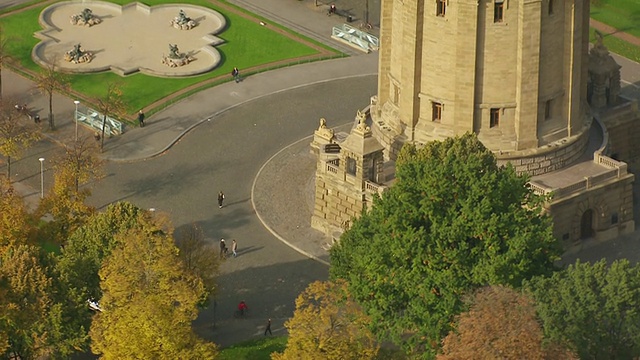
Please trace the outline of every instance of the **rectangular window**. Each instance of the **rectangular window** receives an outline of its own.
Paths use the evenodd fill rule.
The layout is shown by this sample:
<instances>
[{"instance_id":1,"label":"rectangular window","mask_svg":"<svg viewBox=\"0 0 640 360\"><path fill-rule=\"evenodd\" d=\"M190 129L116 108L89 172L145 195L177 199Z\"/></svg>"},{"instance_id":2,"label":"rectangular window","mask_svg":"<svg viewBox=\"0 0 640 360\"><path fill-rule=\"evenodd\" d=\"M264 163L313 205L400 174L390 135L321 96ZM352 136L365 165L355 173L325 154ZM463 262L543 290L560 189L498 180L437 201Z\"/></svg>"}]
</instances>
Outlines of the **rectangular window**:
<instances>
[{"instance_id":1,"label":"rectangular window","mask_svg":"<svg viewBox=\"0 0 640 360\"><path fill-rule=\"evenodd\" d=\"M490 126L491 128L499 126L500 118L500 110L502 109L497 108L493 108L491 109L490 110Z\"/></svg>"},{"instance_id":2,"label":"rectangular window","mask_svg":"<svg viewBox=\"0 0 640 360\"><path fill-rule=\"evenodd\" d=\"M446 0L436 0L437 6L436 10L436 14L437 16L444 17L446 12Z\"/></svg>"},{"instance_id":3,"label":"rectangular window","mask_svg":"<svg viewBox=\"0 0 640 360\"><path fill-rule=\"evenodd\" d=\"M551 15L553 14L553 10L554 0L549 0L548 9L548 14Z\"/></svg>"},{"instance_id":4,"label":"rectangular window","mask_svg":"<svg viewBox=\"0 0 640 360\"><path fill-rule=\"evenodd\" d=\"M346 169L348 174L352 175L356 175L356 161L354 158L348 157L347 156L346 163Z\"/></svg>"},{"instance_id":5,"label":"rectangular window","mask_svg":"<svg viewBox=\"0 0 640 360\"><path fill-rule=\"evenodd\" d=\"M547 100L545 103L544 116L545 120L549 120L551 117L551 100Z\"/></svg>"},{"instance_id":6,"label":"rectangular window","mask_svg":"<svg viewBox=\"0 0 640 360\"><path fill-rule=\"evenodd\" d=\"M393 104L398 105L399 98L399 94L400 90L398 86L395 84L393 84L393 91L394 89L393 96Z\"/></svg>"},{"instance_id":7,"label":"rectangular window","mask_svg":"<svg viewBox=\"0 0 640 360\"><path fill-rule=\"evenodd\" d=\"M494 23L499 23L503 22L504 16L504 2L499 0L495 0L494 5Z\"/></svg>"},{"instance_id":8,"label":"rectangular window","mask_svg":"<svg viewBox=\"0 0 640 360\"><path fill-rule=\"evenodd\" d=\"M442 112L443 106L441 103L433 102L432 103L432 121L440 122L442 117Z\"/></svg>"}]
</instances>

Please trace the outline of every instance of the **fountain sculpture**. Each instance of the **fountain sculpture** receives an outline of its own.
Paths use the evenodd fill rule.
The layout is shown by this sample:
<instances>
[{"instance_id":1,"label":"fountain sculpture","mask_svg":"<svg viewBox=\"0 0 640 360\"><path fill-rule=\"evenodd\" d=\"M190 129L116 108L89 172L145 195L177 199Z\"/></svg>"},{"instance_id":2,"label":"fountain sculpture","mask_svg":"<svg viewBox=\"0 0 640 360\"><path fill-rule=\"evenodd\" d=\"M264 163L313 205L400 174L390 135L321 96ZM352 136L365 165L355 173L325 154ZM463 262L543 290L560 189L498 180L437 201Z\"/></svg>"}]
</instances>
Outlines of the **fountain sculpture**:
<instances>
[{"instance_id":1,"label":"fountain sculpture","mask_svg":"<svg viewBox=\"0 0 640 360\"><path fill-rule=\"evenodd\" d=\"M75 45L73 49L66 52L64 56L65 61L74 63L74 64L91 62L93 58L93 54L82 49L79 43Z\"/></svg>"},{"instance_id":2,"label":"fountain sculpture","mask_svg":"<svg viewBox=\"0 0 640 360\"><path fill-rule=\"evenodd\" d=\"M70 21L72 25L88 26L92 26L100 23L103 21L98 17L92 14L92 9L86 8L79 14L75 14L70 16Z\"/></svg>"},{"instance_id":3,"label":"fountain sculpture","mask_svg":"<svg viewBox=\"0 0 640 360\"><path fill-rule=\"evenodd\" d=\"M163 56L162 63L170 67L176 67L186 65L195 59L188 55L184 53L180 53L177 45L169 44L169 56Z\"/></svg>"},{"instance_id":4,"label":"fountain sculpture","mask_svg":"<svg viewBox=\"0 0 640 360\"><path fill-rule=\"evenodd\" d=\"M177 16L173 19L171 21L170 25L177 29L184 30L189 30L196 26L197 24L195 21L188 17L187 17L185 12L181 9L179 12L178 16Z\"/></svg>"}]
</instances>

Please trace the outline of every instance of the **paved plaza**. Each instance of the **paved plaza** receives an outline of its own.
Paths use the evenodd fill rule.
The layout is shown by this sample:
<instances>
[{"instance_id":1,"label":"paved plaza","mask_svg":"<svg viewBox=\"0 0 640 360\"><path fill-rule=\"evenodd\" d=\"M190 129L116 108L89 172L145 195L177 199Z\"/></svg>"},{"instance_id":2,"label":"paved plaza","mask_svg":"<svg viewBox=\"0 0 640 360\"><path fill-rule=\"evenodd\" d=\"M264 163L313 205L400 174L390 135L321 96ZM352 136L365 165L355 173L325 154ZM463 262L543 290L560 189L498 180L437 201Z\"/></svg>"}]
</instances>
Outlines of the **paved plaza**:
<instances>
[{"instance_id":1,"label":"paved plaza","mask_svg":"<svg viewBox=\"0 0 640 360\"><path fill-rule=\"evenodd\" d=\"M200 92L149 117L144 128L134 128L117 137L106 139L104 157L108 160L105 178L91 185L92 195L88 202L100 209L116 201L129 201L143 208L153 208L170 214L178 230L192 224L201 226L206 236L214 245L222 238L238 240L239 256L223 263L219 291L214 304L204 311L194 325L201 335L223 346L262 336L267 318L272 318L274 334L284 334L283 322L292 315L295 297L312 281L326 279L328 255L324 247L328 239L310 227L315 159L310 155L308 144L321 116L337 131L349 131L357 110L366 107L377 88L377 53L363 54L330 39L331 27L341 23L343 19L326 16L325 5L315 6L314 0L237 0L232 2L351 55L346 58L294 66L258 74L238 84L231 82ZM58 129L12 164L12 179L30 204L39 201L40 176L39 156L46 158L45 191L49 190L52 183L51 159L60 148L59 144L72 141L75 127L73 99L55 94L54 109ZM5 69L2 73L5 88L3 94L28 104L31 110L45 115L48 101L33 91L33 83ZM592 259L603 255L639 258L636 246L638 233L610 244L595 244L582 252L578 249L569 256ZM623 78L632 84L624 89L631 96L635 96L639 64L626 62L623 68ZM251 317L241 320L231 317L239 300L245 300L251 309ZM361 1L335 1L338 6L349 4L354 13L363 12ZM226 193L225 208L218 209L215 196L221 190ZM91 137L92 130L81 127L81 137Z\"/></svg>"}]
</instances>

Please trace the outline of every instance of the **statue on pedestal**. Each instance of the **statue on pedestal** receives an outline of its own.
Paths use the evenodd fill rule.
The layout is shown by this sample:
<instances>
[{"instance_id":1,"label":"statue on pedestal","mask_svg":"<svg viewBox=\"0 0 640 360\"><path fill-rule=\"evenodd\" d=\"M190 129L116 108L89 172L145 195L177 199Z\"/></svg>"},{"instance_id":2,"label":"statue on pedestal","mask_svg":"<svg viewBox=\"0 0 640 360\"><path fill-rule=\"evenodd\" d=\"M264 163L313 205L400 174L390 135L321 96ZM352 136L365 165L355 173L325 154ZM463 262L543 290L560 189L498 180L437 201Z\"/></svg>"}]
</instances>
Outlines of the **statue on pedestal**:
<instances>
[{"instance_id":1,"label":"statue on pedestal","mask_svg":"<svg viewBox=\"0 0 640 360\"><path fill-rule=\"evenodd\" d=\"M101 23L103 21L98 17L92 14L92 10L86 7L80 14L75 14L70 16L70 21L72 25L91 26Z\"/></svg>"},{"instance_id":2,"label":"statue on pedestal","mask_svg":"<svg viewBox=\"0 0 640 360\"><path fill-rule=\"evenodd\" d=\"M188 55L184 53L180 53L177 44L169 44L169 56L163 56L162 63L170 67L176 67L186 65L195 59Z\"/></svg>"},{"instance_id":3,"label":"statue on pedestal","mask_svg":"<svg viewBox=\"0 0 640 360\"><path fill-rule=\"evenodd\" d=\"M184 30L189 30L196 26L197 24L196 22L187 16L185 12L181 9L179 12L178 16L171 20L170 25L177 29Z\"/></svg>"},{"instance_id":4,"label":"statue on pedestal","mask_svg":"<svg viewBox=\"0 0 640 360\"><path fill-rule=\"evenodd\" d=\"M75 64L89 62L93 59L93 53L89 52L83 50L80 43L74 45L73 49L66 52L64 56L64 61L71 62Z\"/></svg>"}]
</instances>

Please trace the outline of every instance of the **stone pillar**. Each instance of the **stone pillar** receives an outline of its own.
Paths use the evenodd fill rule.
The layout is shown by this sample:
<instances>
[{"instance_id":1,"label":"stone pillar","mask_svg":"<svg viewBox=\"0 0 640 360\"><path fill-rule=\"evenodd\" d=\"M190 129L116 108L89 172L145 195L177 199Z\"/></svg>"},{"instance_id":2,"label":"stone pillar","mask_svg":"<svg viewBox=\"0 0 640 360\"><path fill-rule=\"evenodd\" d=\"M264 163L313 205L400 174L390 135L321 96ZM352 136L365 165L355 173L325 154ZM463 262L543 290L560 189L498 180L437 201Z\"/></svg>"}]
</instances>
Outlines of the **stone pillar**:
<instances>
[{"instance_id":1,"label":"stone pillar","mask_svg":"<svg viewBox=\"0 0 640 360\"><path fill-rule=\"evenodd\" d=\"M537 125L539 93L540 36L541 16L541 0L523 0L518 10L518 43L516 65L516 101L515 118L516 150L534 148L538 147L537 132Z\"/></svg>"},{"instance_id":2,"label":"stone pillar","mask_svg":"<svg viewBox=\"0 0 640 360\"><path fill-rule=\"evenodd\" d=\"M475 92L476 86L475 79L476 75L477 45L478 39L477 35L478 15L478 9L480 2L476 0L460 0L454 3L450 2L453 8L457 7L456 12L455 63L455 87L454 102L453 106L444 110L446 111L453 110L453 123L455 135L460 135L473 130L473 121L475 113Z\"/></svg>"}]
</instances>

